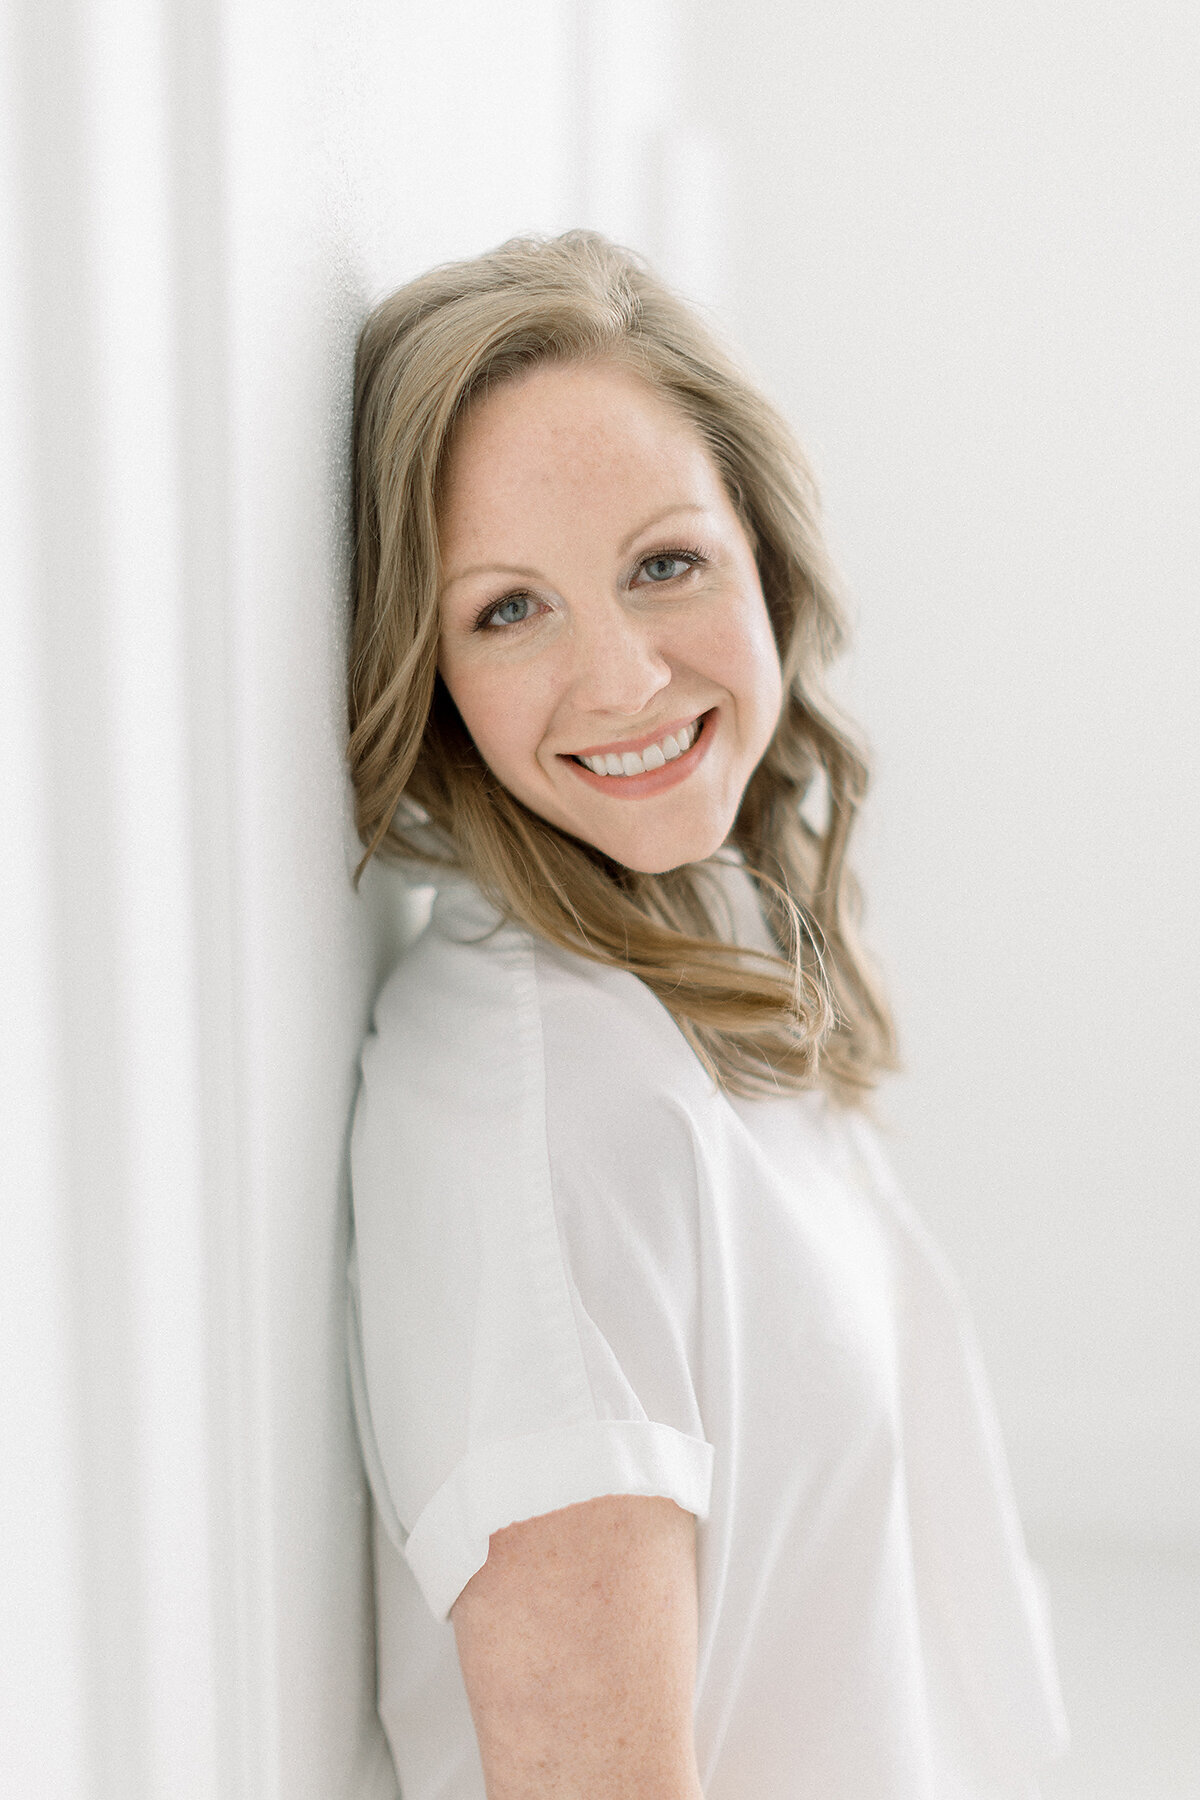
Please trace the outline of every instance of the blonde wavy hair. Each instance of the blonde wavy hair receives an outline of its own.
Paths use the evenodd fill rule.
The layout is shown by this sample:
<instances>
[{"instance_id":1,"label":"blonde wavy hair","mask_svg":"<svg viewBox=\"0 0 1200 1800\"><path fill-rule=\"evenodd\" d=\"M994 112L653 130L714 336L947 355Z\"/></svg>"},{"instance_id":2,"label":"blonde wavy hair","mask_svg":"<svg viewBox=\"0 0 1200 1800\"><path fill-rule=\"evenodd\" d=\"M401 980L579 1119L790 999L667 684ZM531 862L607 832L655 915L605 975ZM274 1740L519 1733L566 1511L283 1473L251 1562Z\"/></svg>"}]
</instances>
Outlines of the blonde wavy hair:
<instances>
[{"instance_id":1,"label":"blonde wavy hair","mask_svg":"<svg viewBox=\"0 0 1200 1800\"><path fill-rule=\"evenodd\" d=\"M855 939L858 891L846 865L847 841L868 780L863 755L821 691L821 673L843 642L842 612L819 528L813 479L786 426L693 312L633 255L592 232L574 231L550 240L520 238L471 260L433 269L381 302L362 326L356 361L354 423L354 612L349 681L349 754L364 867L372 856L445 862L468 873L502 913L570 952L633 972L659 997L714 1078L733 1093L753 1094L823 1087L844 1103L858 1101L895 1059L891 1017ZM712 868L696 863L655 875L629 870L534 814L502 786L478 754L437 671L439 620L438 490L458 421L476 396L543 363L572 364L607 358L636 372L696 426L706 443L753 547L783 669L785 697L775 734L744 795L731 836L761 894L778 955L736 948ZM826 822L818 829L800 814L804 797L823 775Z\"/></svg>"}]
</instances>

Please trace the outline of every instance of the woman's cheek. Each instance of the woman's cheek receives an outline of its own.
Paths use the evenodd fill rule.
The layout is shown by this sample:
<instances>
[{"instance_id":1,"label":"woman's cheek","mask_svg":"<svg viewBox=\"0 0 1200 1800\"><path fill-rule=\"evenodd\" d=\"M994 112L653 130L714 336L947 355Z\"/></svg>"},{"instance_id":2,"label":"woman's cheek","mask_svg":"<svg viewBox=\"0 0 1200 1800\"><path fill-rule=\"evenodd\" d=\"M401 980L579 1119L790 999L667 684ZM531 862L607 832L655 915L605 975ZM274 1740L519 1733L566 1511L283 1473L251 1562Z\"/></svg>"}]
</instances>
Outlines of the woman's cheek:
<instances>
[{"instance_id":1,"label":"woman's cheek","mask_svg":"<svg viewBox=\"0 0 1200 1800\"><path fill-rule=\"evenodd\" d=\"M505 772L519 774L522 768L536 761L538 747L544 735L545 698L538 680L523 679L521 670L510 668L492 672L476 685L470 701L474 722L467 720L468 728L483 757L503 779Z\"/></svg>"},{"instance_id":2,"label":"woman's cheek","mask_svg":"<svg viewBox=\"0 0 1200 1800\"><path fill-rule=\"evenodd\" d=\"M739 711L746 707L756 711L763 705L770 706L773 693L781 692L781 676L777 651L768 622L742 616L724 620L710 620L691 634L688 644L681 647L684 659L700 674L729 691Z\"/></svg>"}]
</instances>

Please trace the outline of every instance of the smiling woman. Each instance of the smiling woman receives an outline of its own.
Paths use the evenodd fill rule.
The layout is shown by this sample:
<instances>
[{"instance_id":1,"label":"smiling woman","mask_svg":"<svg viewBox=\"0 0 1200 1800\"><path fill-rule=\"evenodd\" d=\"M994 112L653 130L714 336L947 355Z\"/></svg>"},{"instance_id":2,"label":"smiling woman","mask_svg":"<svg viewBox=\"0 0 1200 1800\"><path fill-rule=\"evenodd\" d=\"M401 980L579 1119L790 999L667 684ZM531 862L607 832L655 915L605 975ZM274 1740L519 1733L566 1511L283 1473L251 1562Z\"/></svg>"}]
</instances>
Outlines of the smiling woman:
<instances>
[{"instance_id":1,"label":"smiling woman","mask_svg":"<svg viewBox=\"0 0 1200 1800\"><path fill-rule=\"evenodd\" d=\"M842 641L842 621L807 469L784 424L687 309L634 261L589 233L538 246L519 241L474 262L432 271L383 302L362 330L356 373L356 604L350 690L350 761L366 858L376 852L464 869L501 910L564 949L631 970L662 1000L706 1066L736 1090L773 1092L818 1081L843 1098L861 1094L892 1061L891 1020L856 941L846 846L867 776L861 754L822 696L821 672ZM542 691L576 645L584 684L573 707L604 720L561 750L624 756L625 742L699 723L699 746L688 771L707 761L709 720L686 707L711 697L734 587L770 635L751 687L781 683L782 698L756 764L741 753L762 722L732 703L716 710L724 749L702 791L757 879L777 948L769 957L747 952L713 919L723 906L702 861L723 837L698 850L658 842L703 810L689 780L668 806L645 781L628 795L643 801L612 847L592 829L619 816L606 804L584 819L548 809L551 793L584 803L585 775L526 757L515 786L494 762L535 720L525 717L526 698L550 721ZM639 658L660 659L645 612L691 614L706 608L701 666L661 686L665 669L633 671L652 699L640 715L627 682ZM667 555L695 570L668 583L681 604L636 600L661 584L637 576L629 559L640 551L647 571ZM816 834L799 809L814 782L826 789L829 823ZM484 699L477 739L456 700ZM583 533L600 558L580 584ZM477 518L461 497L474 483L484 510ZM524 545L524 520L537 521L541 543ZM449 529L473 545L450 556ZM503 462L492 468L485 447L504 443ZM553 653L525 655L557 632ZM692 542L703 522L712 544Z\"/></svg>"},{"instance_id":2,"label":"smiling woman","mask_svg":"<svg viewBox=\"0 0 1200 1800\"><path fill-rule=\"evenodd\" d=\"M439 529L443 568L439 671L477 750L499 782L534 812L630 869L657 873L702 861L726 843L746 788L775 731L782 701L782 674L752 547L697 428L642 379L615 364L542 367L489 393L471 408L457 429L445 473Z\"/></svg>"},{"instance_id":3,"label":"smiling woman","mask_svg":"<svg viewBox=\"0 0 1200 1800\"><path fill-rule=\"evenodd\" d=\"M439 886L431 923L378 995L354 1118L351 1374L377 1520L380 1707L407 1800L560 1795L667 1800L1029 1800L1032 1773L1062 1735L1048 1635L961 1295L890 1179L860 1102L891 1058L891 1023L854 938L845 852L866 769L820 696L819 673L840 642L840 621L805 467L780 420L693 316L634 258L591 234L574 233L433 271L380 305L360 337L356 395L356 590L349 750L363 840ZM815 780L828 794L823 832L799 810Z\"/></svg>"}]
</instances>

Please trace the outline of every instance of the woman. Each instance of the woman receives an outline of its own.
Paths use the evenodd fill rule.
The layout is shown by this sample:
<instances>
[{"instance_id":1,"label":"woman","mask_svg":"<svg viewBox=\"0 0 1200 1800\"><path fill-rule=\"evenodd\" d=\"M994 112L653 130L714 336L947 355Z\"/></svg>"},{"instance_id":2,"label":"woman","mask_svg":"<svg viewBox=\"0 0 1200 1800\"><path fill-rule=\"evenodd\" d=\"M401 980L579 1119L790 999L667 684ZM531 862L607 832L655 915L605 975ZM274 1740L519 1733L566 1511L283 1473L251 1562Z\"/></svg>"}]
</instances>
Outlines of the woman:
<instances>
[{"instance_id":1,"label":"woman","mask_svg":"<svg viewBox=\"0 0 1200 1800\"><path fill-rule=\"evenodd\" d=\"M862 1105L893 1056L890 1019L854 938L846 846L866 770L819 691L842 628L805 470L784 426L692 314L633 258L594 234L572 233L430 272L380 305L362 330L356 384L356 584L350 754L362 840L438 886L431 924L382 989L364 1059L351 1148L356 1238L352 1359L359 1424L376 1506L380 1705L406 1800L553 1795L760 1800L1023 1796L1062 1732L1048 1640L961 1299L883 1166Z\"/></svg>"}]
</instances>

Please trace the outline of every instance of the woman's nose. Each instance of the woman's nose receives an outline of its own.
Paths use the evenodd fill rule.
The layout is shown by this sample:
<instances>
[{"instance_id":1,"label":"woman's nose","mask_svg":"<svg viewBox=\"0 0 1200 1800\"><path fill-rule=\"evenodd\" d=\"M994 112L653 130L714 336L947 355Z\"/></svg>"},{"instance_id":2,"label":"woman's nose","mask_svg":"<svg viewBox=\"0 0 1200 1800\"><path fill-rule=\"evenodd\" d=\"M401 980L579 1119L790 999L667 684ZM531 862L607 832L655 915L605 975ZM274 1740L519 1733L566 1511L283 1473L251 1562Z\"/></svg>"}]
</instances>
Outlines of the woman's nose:
<instances>
[{"instance_id":1,"label":"woman's nose","mask_svg":"<svg viewBox=\"0 0 1200 1800\"><path fill-rule=\"evenodd\" d=\"M582 710L620 714L631 718L641 712L672 679L672 670L655 640L650 623L627 610L616 601L575 622L574 700Z\"/></svg>"}]
</instances>

